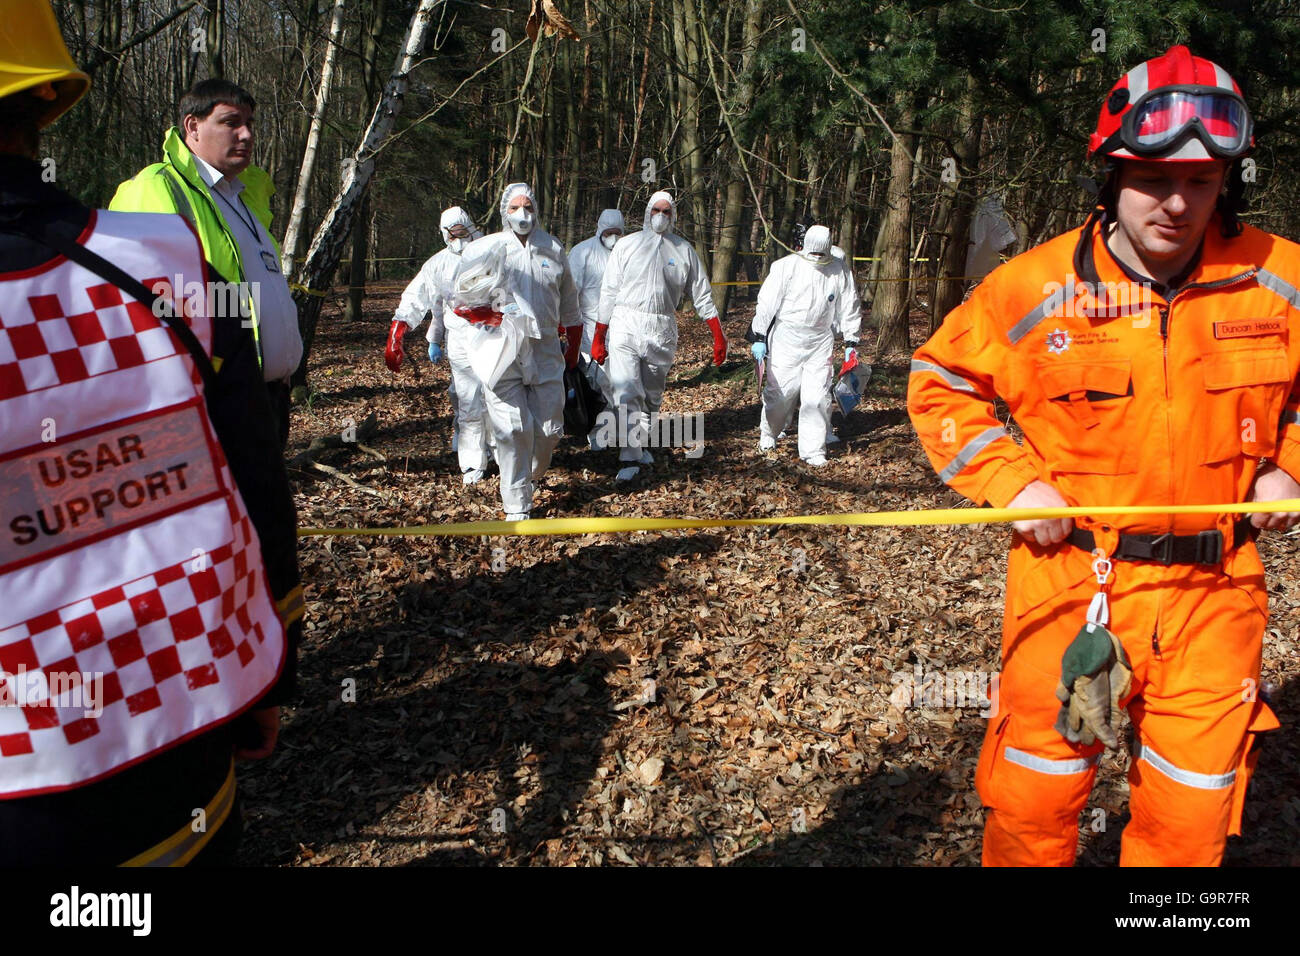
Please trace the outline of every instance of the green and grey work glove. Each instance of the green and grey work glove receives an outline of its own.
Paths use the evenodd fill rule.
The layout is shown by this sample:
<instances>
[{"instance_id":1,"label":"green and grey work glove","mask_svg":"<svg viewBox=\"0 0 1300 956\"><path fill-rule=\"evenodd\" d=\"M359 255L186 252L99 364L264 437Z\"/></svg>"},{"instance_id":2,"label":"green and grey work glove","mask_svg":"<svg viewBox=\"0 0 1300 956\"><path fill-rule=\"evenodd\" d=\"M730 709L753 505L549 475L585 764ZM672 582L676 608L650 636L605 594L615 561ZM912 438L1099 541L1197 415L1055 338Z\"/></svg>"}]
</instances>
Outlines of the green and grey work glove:
<instances>
[{"instance_id":1,"label":"green and grey work glove","mask_svg":"<svg viewBox=\"0 0 1300 956\"><path fill-rule=\"evenodd\" d=\"M1061 677L1055 694L1062 705L1054 728L1068 740L1088 746L1099 738L1108 747L1118 747L1117 727L1119 715L1119 702L1129 691L1132 681L1132 669L1120 640L1101 624L1086 623L1063 655Z\"/></svg>"}]
</instances>

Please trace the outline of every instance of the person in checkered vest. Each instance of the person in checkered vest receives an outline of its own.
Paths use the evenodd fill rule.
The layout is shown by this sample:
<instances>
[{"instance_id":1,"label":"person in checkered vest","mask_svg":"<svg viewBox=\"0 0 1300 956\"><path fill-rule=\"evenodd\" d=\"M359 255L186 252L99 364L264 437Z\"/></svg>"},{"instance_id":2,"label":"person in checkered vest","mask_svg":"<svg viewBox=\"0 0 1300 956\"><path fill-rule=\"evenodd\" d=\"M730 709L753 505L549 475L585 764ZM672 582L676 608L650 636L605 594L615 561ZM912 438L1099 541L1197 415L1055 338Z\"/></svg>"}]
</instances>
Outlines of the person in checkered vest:
<instances>
[{"instance_id":1,"label":"person in checkered vest","mask_svg":"<svg viewBox=\"0 0 1300 956\"><path fill-rule=\"evenodd\" d=\"M90 84L68 55L48 0L9 0L0 29L0 488L0 851L0 866L60 863L154 865L231 862L241 833L233 760L269 756L277 740L280 704L292 693L303 600L298 578L294 506L252 334L235 314L221 310L194 228L177 216L86 209L48 180L52 164L39 162L39 131L75 104Z\"/></svg>"}]
</instances>

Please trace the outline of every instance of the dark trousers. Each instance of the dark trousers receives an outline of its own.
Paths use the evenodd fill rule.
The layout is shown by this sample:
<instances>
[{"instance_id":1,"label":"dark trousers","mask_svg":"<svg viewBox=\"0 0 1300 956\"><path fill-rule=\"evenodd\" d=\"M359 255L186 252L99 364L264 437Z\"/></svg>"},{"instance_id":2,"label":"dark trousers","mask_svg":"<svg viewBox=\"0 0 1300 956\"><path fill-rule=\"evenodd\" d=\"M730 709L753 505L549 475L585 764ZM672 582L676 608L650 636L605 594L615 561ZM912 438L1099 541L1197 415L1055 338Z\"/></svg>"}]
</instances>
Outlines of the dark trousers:
<instances>
[{"instance_id":1,"label":"dark trousers","mask_svg":"<svg viewBox=\"0 0 1300 956\"><path fill-rule=\"evenodd\" d=\"M282 455L287 447L290 418L290 402L291 389L289 384L284 382L268 382L266 384L274 421L276 425Z\"/></svg>"}]
</instances>

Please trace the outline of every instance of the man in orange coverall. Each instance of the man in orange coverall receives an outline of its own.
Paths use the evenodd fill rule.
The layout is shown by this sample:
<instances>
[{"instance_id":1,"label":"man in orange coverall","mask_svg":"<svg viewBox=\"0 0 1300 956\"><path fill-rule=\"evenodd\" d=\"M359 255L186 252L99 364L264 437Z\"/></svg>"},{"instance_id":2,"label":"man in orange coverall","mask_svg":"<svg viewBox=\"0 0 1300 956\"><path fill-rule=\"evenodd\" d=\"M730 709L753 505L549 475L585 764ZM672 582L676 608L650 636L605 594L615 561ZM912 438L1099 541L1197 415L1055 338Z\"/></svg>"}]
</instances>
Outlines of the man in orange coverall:
<instances>
[{"instance_id":1,"label":"man in orange coverall","mask_svg":"<svg viewBox=\"0 0 1300 956\"><path fill-rule=\"evenodd\" d=\"M1289 333L1300 312L1300 246L1237 222L1243 156L1252 148L1251 120L1237 85L1220 66L1175 47L1122 76L1103 105L1088 155L1105 161L1107 177L1096 208L1083 227L1050 240L995 270L913 356L908 411L933 465L945 482L977 503L1003 507L1188 505L1300 498L1300 337ZM1009 557L999 707L987 730L975 781L987 815L983 855L985 865L1070 865L1075 857L1078 819L1091 789L1104 740L1117 745L1118 708L1127 708L1133 727L1130 823L1122 836L1122 865L1211 865L1220 863L1228 834L1238 834L1256 735L1279 725L1257 691L1268 600L1253 530L1291 527L1300 514L1197 514L1019 521ZM1064 701L1082 686L1063 673L1063 656L1080 639L1098 583L1092 550L1108 555L1109 658L1091 674L1109 678L1112 693L1090 733L1070 733ZM994 413L1000 395L1024 433L1023 445L1010 437Z\"/></svg>"}]
</instances>

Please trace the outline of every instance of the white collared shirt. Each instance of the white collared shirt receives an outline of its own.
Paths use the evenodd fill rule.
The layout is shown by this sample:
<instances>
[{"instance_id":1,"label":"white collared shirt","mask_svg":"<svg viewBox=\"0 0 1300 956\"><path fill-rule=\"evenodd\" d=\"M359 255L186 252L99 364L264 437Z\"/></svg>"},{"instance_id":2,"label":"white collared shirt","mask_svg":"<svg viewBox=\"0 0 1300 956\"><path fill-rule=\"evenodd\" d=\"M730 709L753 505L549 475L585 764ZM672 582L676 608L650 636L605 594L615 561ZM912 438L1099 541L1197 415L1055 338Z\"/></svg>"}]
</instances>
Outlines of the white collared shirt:
<instances>
[{"instance_id":1,"label":"white collared shirt","mask_svg":"<svg viewBox=\"0 0 1300 956\"><path fill-rule=\"evenodd\" d=\"M280 267L274 244L255 214L246 206L240 195L246 186L237 178L227 177L196 154L192 154L201 177L212 193L215 205L228 225L239 246L245 281L251 285L261 347L264 379L268 382L287 380L302 360L303 345L298 326L297 307Z\"/></svg>"}]
</instances>

